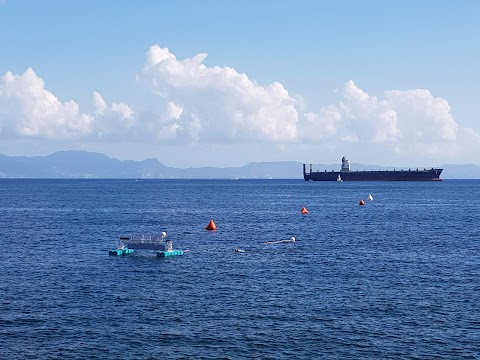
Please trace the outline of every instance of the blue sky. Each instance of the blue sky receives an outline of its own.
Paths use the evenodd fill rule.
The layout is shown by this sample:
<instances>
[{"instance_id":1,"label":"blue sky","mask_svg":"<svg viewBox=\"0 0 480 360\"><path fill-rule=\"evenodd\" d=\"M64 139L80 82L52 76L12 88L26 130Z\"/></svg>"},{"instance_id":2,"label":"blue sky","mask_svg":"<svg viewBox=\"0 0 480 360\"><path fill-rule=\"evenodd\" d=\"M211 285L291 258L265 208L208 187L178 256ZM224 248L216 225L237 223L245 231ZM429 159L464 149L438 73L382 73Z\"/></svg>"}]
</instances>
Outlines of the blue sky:
<instances>
[{"instance_id":1,"label":"blue sky","mask_svg":"<svg viewBox=\"0 0 480 360\"><path fill-rule=\"evenodd\" d=\"M105 153L113 158L138 160L156 158L166 165L180 167L217 166L240 166L251 162L291 160L318 163L337 163L344 154L353 162L398 166L432 166L447 163L479 163L480 145L480 125L477 111L480 55L479 24L480 3L472 1L171 1L34 1L2 0L0 5L0 153L8 155L46 155L59 150L81 149Z\"/></svg>"}]
</instances>

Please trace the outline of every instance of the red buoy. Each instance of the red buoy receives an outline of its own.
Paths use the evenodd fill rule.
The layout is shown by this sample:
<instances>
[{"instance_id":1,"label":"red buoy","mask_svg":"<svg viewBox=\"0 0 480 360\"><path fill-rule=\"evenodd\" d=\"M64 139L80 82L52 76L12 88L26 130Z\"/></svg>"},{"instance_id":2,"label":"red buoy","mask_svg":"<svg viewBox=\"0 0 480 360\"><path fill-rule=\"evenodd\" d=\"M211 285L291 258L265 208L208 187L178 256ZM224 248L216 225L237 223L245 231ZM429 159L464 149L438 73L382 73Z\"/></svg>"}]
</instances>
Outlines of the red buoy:
<instances>
[{"instance_id":1,"label":"red buoy","mask_svg":"<svg viewBox=\"0 0 480 360\"><path fill-rule=\"evenodd\" d=\"M216 226L213 220L210 220L209 224L207 225L206 230L216 230Z\"/></svg>"},{"instance_id":2,"label":"red buoy","mask_svg":"<svg viewBox=\"0 0 480 360\"><path fill-rule=\"evenodd\" d=\"M308 210L304 207L302 207L301 212L301 214L307 214L308 212Z\"/></svg>"},{"instance_id":3,"label":"red buoy","mask_svg":"<svg viewBox=\"0 0 480 360\"><path fill-rule=\"evenodd\" d=\"M359 201L359 205L361 206L365 205L365 203L363 199Z\"/></svg>"}]
</instances>

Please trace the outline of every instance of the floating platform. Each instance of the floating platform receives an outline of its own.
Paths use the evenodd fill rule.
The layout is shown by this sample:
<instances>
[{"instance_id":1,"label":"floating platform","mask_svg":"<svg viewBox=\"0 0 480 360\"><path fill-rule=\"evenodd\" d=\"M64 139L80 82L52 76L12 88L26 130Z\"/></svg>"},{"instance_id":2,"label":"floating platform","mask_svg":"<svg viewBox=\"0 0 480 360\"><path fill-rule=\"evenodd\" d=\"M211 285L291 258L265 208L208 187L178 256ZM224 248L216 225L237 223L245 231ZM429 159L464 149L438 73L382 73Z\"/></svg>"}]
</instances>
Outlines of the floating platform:
<instances>
[{"instance_id":1,"label":"floating platform","mask_svg":"<svg viewBox=\"0 0 480 360\"><path fill-rule=\"evenodd\" d=\"M165 239L167 235L164 231L161 235L138 235L124 236L120 237L121 246L122 245L131 249L156 250L160 251L164 251L168 250L167 245L168 240Z\"/></svg>"},{"instance_id":2,"label":"floating platform","mask_svg":"<svg viewBox=\"0 0 480 360\"><path fill-rule=\"evenodd\" d=\"M157 250L157 257L167 257L183 255L185 251L181 250L173 250L172 245L172 240L166 239L167 233L162 231L161 235L142 235L120 236L120 246L115 250L109 251L109 255L116 256L127 255L133 253L134 249L149 250Z\"/></svg>"},{"instance_id":3,"label":"floating platform","mask_svg":"<svg viewBox=\"0 0 480 360\"><path fill-rule=\"evenodd\" d=\"M110 250L109 253L110 256L119 256L132 254L134 251L134 249L124 248L125 249L120 249Z\"/></svg>"},{"instance_id":4,"label":"floating platform","mask_svg":"<svg viewBox=\"0 0 480 360\"><path fill-rule=\"evenodd\" d=\"M182 250L172 250L170 251L161 251L157 252L157 257L164 257L162 258L174 256L184 255L184 251Z\"/></svg>"}]
</instances>

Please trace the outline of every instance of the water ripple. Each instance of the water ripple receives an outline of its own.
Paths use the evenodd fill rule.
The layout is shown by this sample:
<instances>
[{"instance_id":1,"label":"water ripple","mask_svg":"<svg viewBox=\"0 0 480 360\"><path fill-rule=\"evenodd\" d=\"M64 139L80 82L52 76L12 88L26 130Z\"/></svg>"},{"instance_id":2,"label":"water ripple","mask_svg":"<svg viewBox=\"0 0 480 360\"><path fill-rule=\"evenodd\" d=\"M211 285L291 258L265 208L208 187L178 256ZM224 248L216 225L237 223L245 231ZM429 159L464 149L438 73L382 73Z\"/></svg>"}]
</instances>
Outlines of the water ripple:
<instances>
[{"instance_id":1,"label":"water ripple","mask_svg":"<svg viewBox=\"0 0 480 360\"><path fill-rule=\"evenodd\" d=\"M480 226L476 218L479 211L480 186L478 181L451 181L423 184L401 183L361 183L323 184L294 181L120 181L27 180L1 182L0 229L2 233L0 259L0 358L11 359L183 359L187 358L212 359L480 359L480 286ZM157 233L165 230L174 241L175 247L190 250L181 258L159 259L152 254L138 252L131 257L108 257L108 250L114 247L120 235L135 233ZM373 193L375 200L359 208L357 200ZM269 245L264 242L287 239L295 235L297 242ZM215 219L218 231L206 232L205 227L211 217ZM301 205L309 209L307 217L300 214ZM233 252L239 246L245 253Z\"/></svg>"}]
</instances>

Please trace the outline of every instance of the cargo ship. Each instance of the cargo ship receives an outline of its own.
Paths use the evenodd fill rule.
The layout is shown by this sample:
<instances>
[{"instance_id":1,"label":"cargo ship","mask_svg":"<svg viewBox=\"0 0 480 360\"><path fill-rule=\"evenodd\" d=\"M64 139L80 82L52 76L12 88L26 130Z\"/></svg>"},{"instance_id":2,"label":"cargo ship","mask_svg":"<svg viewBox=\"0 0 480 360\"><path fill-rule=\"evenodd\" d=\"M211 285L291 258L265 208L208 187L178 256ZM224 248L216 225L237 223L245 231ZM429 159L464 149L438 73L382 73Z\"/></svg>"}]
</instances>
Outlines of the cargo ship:
<instances>
[{"instance_id":1,"label":"cargo ship","mask_svg":"<svg viewBox=\"0 0 480 360\"><path fill-rule=\"evenodd\" d=\"M356 170L352 171L350 168L350 162L344 155L342 162L340 171L330 170L332 171L312 171L312 164L310 164L309 172L307 172L306 164L303 164L303 175L305 181L360 181L442 181L440 175L443 170L438 168L422 169L378 170Z\"/></svg>"}]
</instances>

